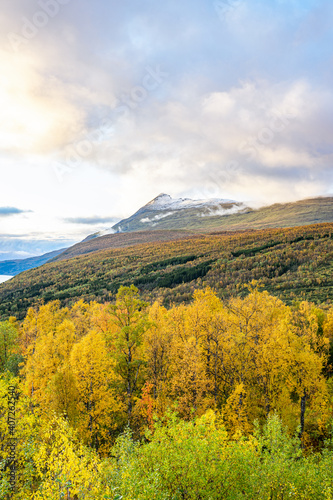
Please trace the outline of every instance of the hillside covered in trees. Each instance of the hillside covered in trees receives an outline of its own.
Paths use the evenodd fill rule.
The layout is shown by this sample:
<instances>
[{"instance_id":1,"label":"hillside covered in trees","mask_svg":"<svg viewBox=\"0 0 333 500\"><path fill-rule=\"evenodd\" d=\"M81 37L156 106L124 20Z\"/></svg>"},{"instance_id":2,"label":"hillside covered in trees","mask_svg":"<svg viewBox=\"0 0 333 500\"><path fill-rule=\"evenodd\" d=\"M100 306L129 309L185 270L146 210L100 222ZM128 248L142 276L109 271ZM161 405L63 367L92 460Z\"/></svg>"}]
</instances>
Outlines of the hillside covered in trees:
<instances>
[{"instance_id":1,"label":"hillside covered in trees","mask_svg":"<svg viewBox=\"0 0 333 500\"><path fill-rule=\"evenodd\" d=\"M160 298L165 306L190 301L194 290L207 285L215 288L220 299L239 295L239 287L253 279L260 280L266 290L290 304L295 300L305 299L320 304L330 304L333 298L332 264L333 248L333 224L317 224L312 226L231 233L229 232L193 236L169 242L156 242L133 245L127 248L106 250L66 260L46 264L40 268L23 273L6 283L0 285L0 317L5 319L12 315L22 320L31 305L60 299L62 305L71 305L79 299L102 302L114 301L119 287L134 284L145 299L151 301Z\"/></svg>"},{"instance_id":2,"label":"hillside covered in trees","mask_svg":"<svg viewBox=\"0 0 333 500\"><path fill-rule=\"evenodd\" d=\"M166 309L159 301L150 304L144 301L135 287L120 287L114 304L87 303L81 300L69 307L62 307L58 301L30 309L20 325L14 317L0 324L0 436L1 498L29 500L87 499L132 500L160 500L278 499L291 498L312 500L333 498L333 440L332 431L333 399L332 357L333 335L333 307L323 309L304 301L290 307L253 284L243 288L244 296L221 301L210 288L195 291L193 301ZM10 452L13 435L15 439L15 462L16 482L14 494L10 493ZM13 404L15 408L15 423L6 417Z\"/></svg>"}]
</instances>

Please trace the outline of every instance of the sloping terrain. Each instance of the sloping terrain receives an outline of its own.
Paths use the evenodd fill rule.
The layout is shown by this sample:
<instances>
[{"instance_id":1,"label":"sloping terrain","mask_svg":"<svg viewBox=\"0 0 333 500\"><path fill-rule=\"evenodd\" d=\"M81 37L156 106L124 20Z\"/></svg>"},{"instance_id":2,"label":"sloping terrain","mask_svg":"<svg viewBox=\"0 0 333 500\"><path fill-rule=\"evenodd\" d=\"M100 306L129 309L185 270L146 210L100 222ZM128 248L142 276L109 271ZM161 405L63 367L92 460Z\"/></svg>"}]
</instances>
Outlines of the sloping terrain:
<instances>
[{"instance_id":1,"label":"sloping terrain","mask_svg":"<svg viewBox=\"0 0 333 500\"><path fill-rule=\"evenodd\" d=\"M167 216L165 212L153 211L148 214L144 212L138 213L114 226L112 229L126 231L139 230L149 225L151 229L186 229L196 231L262 229L269 227L290 227L325 222L333 222L333 197L303 200L284 204L276 204L255 210L242 205L239 210L234 211L234 204L225 205L226 212L222 215L204 207L200 212L197 208L186 209L175 212ZM139 222L148 218L150 222ZM227 212L228 207L231 213ZM158 220L153 217L160 217Z\"/></svg>"},{"instance_id":2,"label":"sloping terrain","mask_svg":"<svg viewBox=\"0 0 333 500\"><path fill-rule=\"evenodd\" d=\"M35 268L44 264L53 258L64 252L65 248L51 252L47 253L41 256L38 256L25 259L21 259L4 261L0 261L0 275L5 275L14 276L24 271Z\"/></svg>"},{"instance_id":3,"label":"sloping terrain","mask_svg":"<svg viewBox=\"0 0 333 500\"><path fill-rule=\"evenodd\" d=\"M123 232L144 230L151 229L197 229L205 228L205 220L214 217L218 218L240 212L246 209L245 205L236 201L219 199L195 200L184 198L178 199L174 199L165 194L161 194L141 208L134 214L128 218L121 221L114 225L111 229L117 232Z\"/></svg>"},{"instance_id":4,"label":"sloping terrain","mask_svg":"<svg viewBox=\"0 0 333 500\"><path fill-rule=\"evenodd\" d=\"M55 261L62 260L107 249L125 248L131 246L145 243L164 242L176 240L192 236L192 232L184 230L163 230L158 230L154 231L145 231L126 233L121 233L111 234L91 239L87 239L67 249L50 261Z\"/></svg>"},{"instance_id":5,"label":"sloping terrain","mask_svg":"<svg viewBox=\"0 0 333 500\"><path fill-rule=\"evenodd\" d=\"M165 305L189 301L195 288L209 285L215 288L220 298L243 293L240 285L260 279L265 289L289 303L303 298L318 303L327 303L333 300L333 223L291 228L192 236L173 241L139 244L123 248L105 250L69 259L46 264L36 269L22 273L6 283L0 285L0 317L4 318L13 315L21 319L29 306L59 298L64 306L82 298L87 301L96 300L101 302L114 300L119 286L135 284L145 298L151 301L159 297Z\"/></svg>"},{"instance_id":6,"label":"sloping terrain","mask_svg":"<svg viewBox=\"0 0 333 500\"><path fill-rule=\"evenodd\" d=\"M308 199L290 203L282 204L276 204L261 208L257 210L250 210L226 217L218 221L220 228L231 230L240 229L258 229L284 227L291 227L321 223L333 222L333 197L319 197L321 198ZM216 222L211 218L212 226Z\"/></svg>"},{"instance_id":7,"label":"sloping terrain","mask_svg":"<svg viewBox=\"0 0 333 500\"><path fill-rule=\"evenodd\" d=\"M195 205L187 209L180 203L181 208L173 210L171 216L169 208L165 211L165 207L170 205L157 202L158 197L143 207L134 215L105 232L107 234L97 233L89 236L84 240L68 249L52 260L61 260L98 251L109 248L123 248L136 244L163 241L170 241L196 234L204 234L214 232L222 232L270 228L303 226L316 223L333 222L333 198L318 198L283 204L277 204L255 210L239 206L235 206L234 202L224 203L224 207L216 210L229 211L228 215L214 215L214 200L200 203L189 200ZM140 223L141 219L155 220L151 223ZM113 232L120 229L125 232ZM170 215L164 217L165 213Z\"/></svg>"}]
</instances>

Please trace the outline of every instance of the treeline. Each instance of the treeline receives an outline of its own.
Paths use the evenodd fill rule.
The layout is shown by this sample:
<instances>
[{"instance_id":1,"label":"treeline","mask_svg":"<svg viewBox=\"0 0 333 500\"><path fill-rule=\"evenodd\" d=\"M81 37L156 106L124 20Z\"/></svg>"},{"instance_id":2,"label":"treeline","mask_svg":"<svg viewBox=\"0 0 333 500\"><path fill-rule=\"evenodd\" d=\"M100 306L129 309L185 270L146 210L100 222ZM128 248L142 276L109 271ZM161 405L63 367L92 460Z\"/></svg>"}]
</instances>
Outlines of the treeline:
<instances>
[{"instance_id":1,"label":"treeline","mask_svg":"<svg viewBox=\"0 0 333 500\"><path fill-rule=\"evenodd\" d=\"M3 498L9 497L9 444L11 439L7 419L6 396L10 387L16 387L18 398L16 414L17 490L14 499L154 499L201 499L274 498L333 499L333 477L329 469L333 465L332 438L333 412L333 308L324 310L308 302L299 302L291 307L253 285L249 286L246 297L221 301L211 288L196 291L191 302L166 309L158 301L151 305L143 301L135 287L121 287L113 304L86 303L82 300L67 309L57 301L30 309L21 325L13 317L0 325L0 395L1 437L0 466L3 472L0 490Z\"/></svg>"},{"instance_id":2,"label":"treeline","mask_svg":"<svg viewBox=\"0 0 333 500\"><path fill-rule=\"evenodd\" d=\"M70 307L82 297L85 301L114 302L119 286L137 285L144 299L153 302L160 297L164 306L169 307L174 303L189 303L195 290L208 286L216 288L221 299L227 299L240 293L238 288L254 279L261 280L268 292L291 305L295 299L306 300L319 304L331 304L333 299L333 238L333 224L320 224L312 226L219 234L194 237L171 242L143 244L115 250L107 250L63 261L47 264L39 268L21 274L0 287L0 318L5 319L15 315L20 321L24 318L30 306L59 299L62 305Z\"/></svg>"}]
</instances>

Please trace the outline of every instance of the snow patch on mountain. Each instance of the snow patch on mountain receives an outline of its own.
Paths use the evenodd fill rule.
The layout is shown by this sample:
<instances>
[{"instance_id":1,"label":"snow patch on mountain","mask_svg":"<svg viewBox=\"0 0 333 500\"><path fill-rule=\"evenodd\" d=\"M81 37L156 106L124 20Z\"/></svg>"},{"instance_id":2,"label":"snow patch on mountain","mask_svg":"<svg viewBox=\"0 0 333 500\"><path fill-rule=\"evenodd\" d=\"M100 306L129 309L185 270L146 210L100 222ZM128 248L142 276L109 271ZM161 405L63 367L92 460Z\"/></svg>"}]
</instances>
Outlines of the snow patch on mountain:
<instances>
[{"instance_id":1,"label":"snow patch on mountain","mask_svg":"<svg viewBox=\"0 0 333 500\"><path fill-rule=\"evenodd\" d=\"M204 207L213 206L232 203L237 203L236 201L227 199L205 199L195 200L187 198L173 198L169 195L162 193L143 207L146 209L155 210L159 211L171 209L172 210L179 210L189 208L197 208Z\"/></svg>"},{"instance_id":2,"label":"snow patch on mountain","mask_svg":"<svg viewBox=\"0 0 333 500\"><path fill-rule=\"evenodd\" d=\"M168 212L166 213L158 214L151 218L148 217L144 218L141 219L140 222L145 223L149 223L157 221L167 217L171 215L173 215L174 212Z\"/></svg>"}]
</instances>

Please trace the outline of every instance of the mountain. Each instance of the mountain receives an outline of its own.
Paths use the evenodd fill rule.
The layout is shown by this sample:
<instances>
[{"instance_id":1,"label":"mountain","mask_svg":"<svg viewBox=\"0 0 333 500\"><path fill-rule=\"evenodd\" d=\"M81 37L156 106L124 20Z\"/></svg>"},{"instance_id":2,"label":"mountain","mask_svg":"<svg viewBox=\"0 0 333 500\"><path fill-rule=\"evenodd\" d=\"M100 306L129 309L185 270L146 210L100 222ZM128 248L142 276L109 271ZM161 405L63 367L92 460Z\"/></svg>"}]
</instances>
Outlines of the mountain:
<instances>
[{"instance_id":1,"label":"mountain","mask_svg":"<svg viewBox=\"0 0 333 500\"><path fill-rule=\"evenodd\" d=\"M54 262L96 252L107 249L114 249L161 242L170 242L213 232L245 231L269 228L290 227L333 222L333 197L322 197L303 200L291 203L276 204L256 209L251 208L242 203L231 200L218 199L196 200L185 198L175 199L166 194L161 194L145 205L132 215L116 224L112 228L90 235L81 242L68 248L29 259L0 262L0 275L15 275L25 270L35 268L49 261Z\"/></svg>"},{"instance_id":2,"label":"mountain","mask_svg":"<svg viewBox=\"0 0 333 500\"><path fill-rule=\"evenodd\" d=\"M291 203L276 204L256 209L247 207L242 203L229 200L212 199L208 200L174 199L165 194L161 194L141 208L134 214L128 218L121 221L109 229L90 235L81 242L71 247L53 259L53 261L61 260L95 252L109 248L122 248L143 243L149 243L161 241L172 241L194 235L218 232L239 231L268 228L289 227L333 222L333 197L323 197L303 200Z\"/></svg>"},{"instance_id":3,"label":"mountain","mask_svg":"<svg viewBox=\"0 0 333 500\"><path fill-rule=\"evenodd\" d=\"M44 264L55 257L64 252L65 248L51 252L47 253L41 256L38 256L25 259L21 259L4 261L0 261L0 275L15 276L20 273L24 271L38 267Z\"/></svg>"},{"instance_id":4,"label":"mountain","mask_svg":"<svg viewBox=\"0 0 333 500\"><path fill-rule=\"evenodd\" d=\"M156 229L164 229L173 230L177 229L198 230L205 227L205 223L204 218L218 218L242 212L248 208L242 203L231 200L219 199L193 200L188 198L173 199L170 195L165 194L161 194L141 208L131 216L119 222L109 229L90 235L87 239L103 236L108 234Z\"/></svg>"},{"instance_id":5,"label":"mountain","mask_svg":"<svg viewBox=\"0 0 333 500\"><path fill-rule=\"evenodd\" d=\"M254 209L241 202L220 199L194 200L186 198L174 199L165 194L161 194L145 205L132 215L116 224L111 228L88 236L85 241L110 234L128 232L150 230L187 230L198 232L217 230L236 230L259 229L267 227L287 227L324 222L333 222L333 197L321 197L281 204L281 203Z\"/></svg>"}]
</instances>

